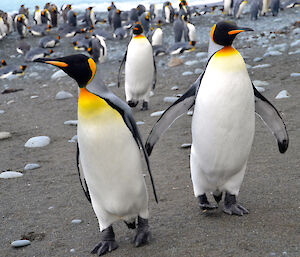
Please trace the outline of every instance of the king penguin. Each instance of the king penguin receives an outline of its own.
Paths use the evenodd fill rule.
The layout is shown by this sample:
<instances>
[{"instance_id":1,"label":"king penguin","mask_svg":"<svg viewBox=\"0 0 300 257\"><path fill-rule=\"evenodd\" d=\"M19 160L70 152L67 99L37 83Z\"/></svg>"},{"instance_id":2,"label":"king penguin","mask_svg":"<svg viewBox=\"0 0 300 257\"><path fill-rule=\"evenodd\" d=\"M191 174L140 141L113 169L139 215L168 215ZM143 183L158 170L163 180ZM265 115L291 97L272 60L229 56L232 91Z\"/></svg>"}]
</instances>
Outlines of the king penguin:
<instances>
[{"instance_id":1,"label":"king penguin","mask_svg":"<svg viewBox=\"0 0 300 257\"><path fill-rule=\"evenodd\" d=\"M121 68L125 62L125 93L127 102L130 107L135 107L141 99L143 102L141 110L148 110L148 105L150 94L150 90L155 88L156 78L156 71L155 60L154 60L152 47L150 43L147 38L143 34L143 28L140 23L136 23L133 28L133 37L129 44L126 52L120 66L118 80L118 86L120 86L120 80Z\"/></svg>"},{"instance_id":2,"label":"king penguin","mask_svg":"<svg viewBox=\"0 0 300 257\"><path fill-rule=\"evenodd\" d=\"M137 231L134 241L136 247L143 245L149 241L150 233L148 222L149 213L148 208L148 196L145 182L142 172L142 159L140 149L142 149L152 184L156 200L157 200L147 155L138 129L129 106L112 93L103 83L99 69L93 60L85 55L79 54L53 59L42 58L35 61L53 65L60 68L76 81L80 90L78 101L78 124L77 133L78 137L77 160L78 169L82 186L87 197L90 201L98 219L100 228L100 241L91 252L95 255L96 252L99 256L114 250L118 247L112 225L115 221L123 220L127 223L129 228L134 228L137 217Z\"/></svg>"},{"instance_id":3,"label":"king penguin","mask_svg":"<svg viewBox=\"0 0 300 257\"><path fill-rule=\"evenodd\" d=\"M249 212L246 208L237 203L237 197L244 175L253 140L255 129L255 112L259 115L270 129L277 140L279 150L282 154L287 150L289 140L285 125L279 113L271 103L255 89L249 77L244 60L237 50L232 47L232 43L237 34L247 31L252 31L252 29L239 27L233 22L222 21L214 25L211 30L211 42L209 50L209 60L204 71L186 93L167 109L152 129L146 143L146 149L149 156L154 145L175 119L184 114L194 106L194 111L192 121L192 143L190 161L191 175L195 197L197 197L199 206L203 211L218 207L208 202L206 192L212 192L217 203L222 199L222 193L225 192L224 207L223 211L228 214L242 215Z\"/></svg>"}]
</instances>

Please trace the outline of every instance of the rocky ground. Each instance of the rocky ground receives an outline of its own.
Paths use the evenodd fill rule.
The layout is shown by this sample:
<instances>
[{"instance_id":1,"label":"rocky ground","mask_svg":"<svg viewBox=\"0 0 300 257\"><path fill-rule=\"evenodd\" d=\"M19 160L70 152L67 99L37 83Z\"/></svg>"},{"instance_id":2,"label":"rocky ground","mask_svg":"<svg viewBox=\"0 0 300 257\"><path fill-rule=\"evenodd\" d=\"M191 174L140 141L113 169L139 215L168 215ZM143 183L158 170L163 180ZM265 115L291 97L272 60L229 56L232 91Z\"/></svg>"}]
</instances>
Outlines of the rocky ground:
<instances>
[{"instance_id":1,"label":"rocky ground","mask_svg":"<svg viewBox=\"0 0 300 257\"><path fill-rule=\"evenodd\" d=\"M201 212L194 197L189 172L189 149L181 148L182 143L191 143L191 116L186 115L177 120L157 144L150 159L159 199L158 205L154 201L148 177L146 176L150 198L149 206L151 215L150 220L152 239L149 245L139 248L132 247L131 240L134 235L121 221L114 225L119 248L108 256L271 256L300 256L300 199L299 195L300 107L299 103L300 93L300 56L299 8L286 10L277 17L266 16L253 23L247 16L238 21L239 25L251 27L256 31L238 36L234 45L245 58L250 76L266 97L282 112L290 137L290 147L284 155L280 154L273 136L260 119L256 118L256 132L246 174L238 200L250 210L250 214L240 217L227 215L222 212L223 202L218 210L207 213ZM0 242L0 256L59 256L90 256L89 252L99 240L98 222L90 205L85 198L78 180L75 157L76 143L68 142L76 133L76 126L64 125L65 120L77 120L77 85L67 77L50 78L58 69L44 65L29 63L24 76L16 79L0 81L1 91L7 88L24 90L8 94L0 94L0 111L0 131L11 132L11 137L1 141L0 171L20 171L24 176L12 179L0 179L0 215L1 219ZM164 97L184 93L198 76L199 69L204 69L206 60L203 52L207 52L208 32L213 23L222 19L221 15L207 15L194 19L200 42L196 50L179 56L184 64L169 68L170 55L156 58L158 69L158 82L148 111L142 112L138 108L133 111L136 120L145 122L139 127L144 140L159 117L150 117L151 113L167 109L170 104L163 101ZM128 43L127 39L120 42L106 41L109 49L107 62L100 65L105 83L124 100L124 86L119 89L114 87L121 58ZM0 42L0 57L11 63L22 63L22 58L15 53L17 37L12 35ZM26 141L33 136L48 136L51 140L50 144L42 148L24 148ZM57 55L75 52L65 38L56 50ZM32 245L16 249L11 247L11 242L18 239L29 239ZM74 96L64 100L55 100L58 91L68 91ZM171 27L165 25L166 42L172 43ZM40 165L38 169L24 171L24 166L29 163L36 163ZM281 90L287 90L289 98L274 99ZM28 41L33 44L38 40L29 36ZM71 223L75 219L81 219L81 224ZM181 75L188 70L190 75ZM171 90L176 85L179 90Z\"/></svg>"}]
</instances>

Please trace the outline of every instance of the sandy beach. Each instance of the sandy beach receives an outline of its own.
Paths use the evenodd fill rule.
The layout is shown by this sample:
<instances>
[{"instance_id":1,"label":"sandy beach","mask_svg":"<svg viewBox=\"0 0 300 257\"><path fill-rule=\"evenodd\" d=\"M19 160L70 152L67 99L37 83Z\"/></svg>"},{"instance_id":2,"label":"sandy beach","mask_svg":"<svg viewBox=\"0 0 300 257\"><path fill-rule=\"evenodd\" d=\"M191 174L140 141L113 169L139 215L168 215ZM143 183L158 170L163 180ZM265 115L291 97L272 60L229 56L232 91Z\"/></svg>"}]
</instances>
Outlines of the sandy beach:
<instances>
[{"instance_id":1,"label":"sandy beach","mask_svg":"<svg viewBox=\"0 0 300 257\"><path fill-rule=\"evenodd\" d=\"M298 7L280 12L278 17L261 17L256 23L246 16L236 22L240 25L254 28L254 32L238 36L234 45L244 58L252 81L268 82L262 85L265 90L262 94L270 100L283 115L290 138L289 148L285 154L280 154L275 139L260 119L256 117L256 133L246 173L238 199L251 213L242 217L225 215L222 211L223 201L218 210L202 213L193 194L189 165L190 149L180 148L183 143L191 143L191 116L185 115L176 121L156 145L150 158L152 170L160 203L155 203L148 174L146 178L150 199L149 203L152 238L150 244L137 249L130 243L135 233L120 222L113 224L119 248L106 256L166 257L197 256L300 256L300 163L299 159L300 145L300 77L291 76L292 73L300 73L300 54L295 52L300 46L290 45L300 39L300 34L294 32L300 25L300 11ZM79 182L76 167L76 143L68 142L76 133L76 126L64 125L65 120L77 120L77 84L67 76L51 80L51 75L59 69L45 65L29 63L24 76L13 80L0 80L0 89L8 88L24 90L8 94L0 94L0 110L5 111L0 116L0 131L11 132L12 138L1 140L0 171L20 171L23 177L11 179L0 179L0 257L67 256L93 256L88 252L99 242L99 231L98 222L91 206L84 195ZM156 89L150 100L148 111L139 111L140 105L133 111L135 119L145 123L139 126L144 142L158 118L149 116L154 112L164 110L171 104L163 101L163 97L183 94L197 78L196 69L204 69L207 60L197 53L207 52L208 33L212 25L224 17L210 14L192 19L196 26L199 39L196 50L179 56L184 64L174 67L167 67L171 56L167 55L156 58L158 72ZM99 66L106 84L120 97L124 99L124 82L119 90L115 85L121 58L130 40L126 39L122 41L108 41L108 60ZM18 38L14 36L9 36L0 42L0 57L11 63L23 64L23 57L17 54L15 48ZM44 148L24 148L26 141L33 136L49 136L52 142ZM56 56L75 53L67 38L63 39L60 46L55 49ZM10 246L11 242L20 239L31 240L31 245L16 249ZM71 93L74 97L63 100L55 100L56 93L63 90ZM171 25L164 25L165 42L172 43ZM37 163L42 167L24 172L24 166L29 163ZM288 90L290 98L274 99L281 90ZM280 55L263 55L271 50L267 47L279 48ZM27 41L33 43L39 40L30 36ZM83 220L78 224L71 223L73 219ZM181 75L187 71L191 71L191 75ZM253 59L257 57L262 57L261 62ZM179 90L171 90L176 85ZM264 64L271 65L255 67Z\"/></svg>"}]
</instances>

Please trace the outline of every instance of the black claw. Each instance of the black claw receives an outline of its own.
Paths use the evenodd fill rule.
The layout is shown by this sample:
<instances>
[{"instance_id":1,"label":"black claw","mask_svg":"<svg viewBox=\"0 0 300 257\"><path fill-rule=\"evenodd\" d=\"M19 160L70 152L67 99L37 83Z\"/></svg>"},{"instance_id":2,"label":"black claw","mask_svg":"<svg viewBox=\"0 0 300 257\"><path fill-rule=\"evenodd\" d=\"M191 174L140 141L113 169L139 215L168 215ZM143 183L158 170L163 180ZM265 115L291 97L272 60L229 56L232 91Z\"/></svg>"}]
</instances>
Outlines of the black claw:
<instances>
[{"instance_id":1,"label":"black claw","mask_svg":"<svg viewBox=\"0 0 300 257\"><path fill-rule=\"evenodd\" d=\"M239 204L237 204L236 197L236 196L227 192L226 191L224 202L224 208L223 210L226 214L233 215L243 216L244 214L248 214L249 212L246 208Z\"/></svg>"},{"instance_id":2,"label":"black claw","mask_svg":"<svg viewBox=\"0 0 300 257\"><path fill-rule=\"evenodd\" d=\"M136 107L138 103L138 101L134 101L130 100L127 102L130 107Z\"/></svg>"},{"instance_id":3,"label":"black claw","mask_svg":"<svg viewBox=\"0 0 300 257\"><path fill-rule=\"evenodd\" d=\"M94 248L91 252L93 254L98 254L98 256L104 255L105 253L110 252L118 248L118 245L115 240L115 234L114 234L112 226L109 226L109 227L102 231L100 237L100 241Z\"/></svg>"},{"instance_id":4,"label":"black claw","mask_svg":"<svg viewBox=\"0 0 300 257\"><path fill-rule=\"evenodd\" d=\"M148 102L144 101L142 106L141 111L145 111L148 110Z\"/></svg>"},{"instance_id":5,"label":"black claw","mask_svg":"<svg viewBox=\"0 0 300 257\"><path fill-rule=\"evenodd\" d=\"M146 244L150 241L151 234L149 230L148 219L144 219L138 216L138 222L137 233L135 237L133 242L135 245L135 247L139 247Z\"/></svg>"},{"instance_id":6,"label":"black claw","mask_svg":"<svg viewBox=\"0 0 300 257\"><path fill-rule=\"evenodd\" d=\"M198 204L201 210L205 211L207 210L211 210L219 207L215 205L210 203L207 198L206 194L205 193L197 197L198 201Z\"/></svg>"},{"instance_id":7,"label":"black claw","mask_svg":"<svg viewBox=\"0 0 300 257\"><path fill-rule=\"evenodd\" d=\"M132 222L128 222L124 221L125 224L127 225L128 229L135 229L136 228L136 224L135 220Z\"/></svg>"}]
</instances>

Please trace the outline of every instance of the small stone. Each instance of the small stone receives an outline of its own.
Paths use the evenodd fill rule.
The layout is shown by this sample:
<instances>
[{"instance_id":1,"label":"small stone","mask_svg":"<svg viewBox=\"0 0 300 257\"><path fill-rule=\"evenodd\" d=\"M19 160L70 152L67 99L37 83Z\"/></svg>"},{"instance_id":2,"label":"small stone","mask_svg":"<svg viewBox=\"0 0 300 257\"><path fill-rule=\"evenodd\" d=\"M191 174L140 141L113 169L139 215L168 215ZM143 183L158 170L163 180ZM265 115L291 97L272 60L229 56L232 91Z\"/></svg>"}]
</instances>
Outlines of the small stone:
<instances>
[{"instance_id":1,"label":"small stone","mask_svg":"<svg viewBox=\"0 0 300 257\"><path fill-rule=\"evenodd\" d=\"M290 94L286 91L288 90L283 90L279 92L278 95L274 98L276 99L289 98L290 96Z\"/></svg>"},{"instance_id":2,"label":"small stone","mask_svg":"<svg viewBox=\"0 0 300 257\"><path fill-rule=\"evenodd\" d=\"M142 121L137 121L136 123L137 125L141 125L146 124Z\"/></svg>"},{"instance_id":3,"label":"small stone","mask_svg":"<svg viewBox=\"0 0 300 257\"><path fill-rule=\"evenodd\" d=\"M300 77L300 73L291 73L290 76L293 77Z\"/></svg>"},{"instance_id":4,"label":"small stone","mask_svg":"<svg viewBox=\"0 0 300 257\"><path fill-rule=\"evenodd\" d=\"M264 87L256 86L255 87L258 91L259 92L265 92L265 88Z\"/></svg>"},{"instance_id":5,"label":"small stone","mask_svg":"<svg viewBox=\"0 0 300 257\"><path fill-rule=\"evenodd\" d=\"M188 143L185 143L180 146L180 147L185 149L186 148L190 148L192 144Z\"/></svg>"},{"instance_id":6,"label":"small stone","mask_svg":"<svg viewBox=\"0 0 300 257\"><path fill-rule=\"evenodd\" d=\"M75 249L70 249L70 252L73 253L75 252Z\"/></svg>"},{"instance_id":7,"label":"small stone","mask_svg":"<svg viewBox=\"0 0 300 257\"><path fill-rule=\"evenodd\" d=\"M173 103L179 99L176 97L164 97L163 101L169 103Z\"/></svg>"},{"instance_id":8,"label":"small stone","mask_svg":"<svg viewBox=\"0 0 300 257\"><path fill-rule=\"evenodd\" d=\"M188 116L192 116L193 115L193 111L188 111L187 114Z\"/></svg>"},{"instance_id":9,"label":"small stone","mask_svg":"<svg viewBox=\"0 0 300 257\"><path fill-rule=\"evenodd\" d=\"M200 52L196 54L196 57L201 58L207 58L207 52Z\"/></svg>"},{"instance_id":10,"label":"small stone","mask_svg":"<svg viewBox=\"0 0 300 257\"><path fill-rule=\"evenodd\" d=\"M182 94L176 94L176 97L180 98L180 97L184 95Z\"/></svg>"},{"instance_id":11,"label":"small stone","mask_svg":"<svg viewBox=\"0 0 300 257\"><path fill-rule=\"evenodd\" d=\"M199 74L203 73L203 69L199 68L196 68L194 72L195 74Z\"/></svg>"},{"instance_id":12,"label":"small stone","mask_svg":"<svg viewBox=\"0 0 300 257\"><path fill-rule=\"evenodd\" d=\"M252 66L248 64L246 64L246 68L248 69L252 68Z\"/></svg>"},{"instance_id":13,"label":"small stone","mask_svg":"<svg viewBox=\"0 0 300 257\"><path fill-rule=\"evenodd\" d=\"M6 112L4 110L0 110L0 114L4 114Z\"/></svg>"},{"instance_id":14,"label":"small stone","mask_svg":"<svg viewBox=\"0 0 300 257\"><path fill-rule=\"evenodd\" d=\"M259 62L263 60L263 58L261 57L255 57L253 60L253 62Z\"/></svg>"},{"instance_id":15,"label":"small stone","mask_svg":"<svg viewBox=\"0 0 300 257\"><path fill-rule=\"evenodd\" d=\"M276 50L284 52L287 51L288 47L288 44L287 43L283 43L281 44L277 44L273 46L273 49Z\"/></svg>"},{"instance_id":16,"label":"small stone","mask_svg":"<svg viewBox=\"0 0 300 257\"><path fill-rule=\"evenodd\" d=\"M273 51L269 51L264 54L263 57L274 56L279 56L283 54L279 51L275 50Z\"/></svg>"},{"instance_id":17,"label":"small stone","mask_svg":"<svg viewBox=\"0 0 300 257\"><path fill-rule=\"evenodd\" d=\"M265 81L255 80L254 79L253 83L255 87L260 86L268 86L269 84L269 83Z\"/></svg>"},{"instance_id":18,"label":"small stone","mask_svg":"<svg viewBox=\"0 0 300 257\"><path fill-rule=\"evenodd\" d=\"M17 248L26 246L31 244L32 243L28 240L15 240L17 241L13 241L11 244L11 246Z\"/></svg>"},{"instance_id":19,"label":"small stone","mask_svg":"<svg viewBox=\"0 0 300 257\"><path fill-rule=\"evenodd\" d=\"M56 72L52 74L51 79L59 79L68 75L62 70L60 70L56 71Z\"/></svg>"},{"instance_id":20,"label":"small stone","mask_svg":"<svg viewBox=\"0 0 300 257\"><path fill-rule=\"evenodd\" d=\"M68 140L68 142L73 143L77 142L78 138L78 137L79 136L75 135L70 139L72 140Z\"/></svg>"},{"instance_id":21,"label":"small stone","mask_svg":"<svg viewBox=\"0 0 300 257\"><path fill-rule=\"evenodd\" d=\"M114 82L111 83L106 86L108 87L112 87L116 86L116 83Z\"/></svg>"},{"instance_id":22,"label":"small stone","mask_svg":"<svg viewBox=\"0 0 300 257\"><path fill-rule=\"evenodd\" d=\"M40 75L36 72L33 72L28 75L28 76L32 78L35 77L39 76Z\"/></svg>"},{"instance_id":23,"label":"small stone","mask_svg":"<svg viewBox=\"0 0 300 257\"><path fill-rule=\"evenodd\" d=\"M295 51L288 52L289 55L293 55L298 54L300 53L300 49L298 49Z\"/></svg>"},{"instance_id":24,"label":"small stone","mask_svg":"<svg viewBox=\"0 0 300 257\"><path fill-rule=\"evenodd\" d=\"M13 103L15 103L15 101L14 100L10 100L6 103L9 105Z\"/></svg>"},{"instance_id":25,"label":"small stone","mask_svg":"<svg viewBox=\"0 0 300 257\"><path fill-rule=\"evenodd\" d=\"M82 221L83 220L77 219L73 219L71 223L74 224L80 224Z\"/></svg>"},{"instance_id":26,"label":"small stone","mask_svg":"<svg viewBox=\"0 0 300 257\"><path fill-rule=\"evenodd\" d=\"M11 137L12 136L10 132L0 132L0 140L6 139Z\"/></svg>"},{"instance_id":27,"label":"small stone","mask_svg":"<svg viewBox=\"0 0 300 257\"><path fill-rule=\"evenodd\" d=\"M168 67L175 67L183 64L183 60L177 57L172 57L168 63Z\"/></svg>"},{"instance_id":28,"label":"small stone","mask_svg":"<svg viewBox=\"0 0 300 257\"><path fill-rule=\"evenodd\" d=\"M40 88L44 88L49 86L47 84L43 84Z\"/></svg>"},{"instance_id":29,"label":"small stone","mask_svg":"<svg viewBox=\"0 0 300 257\"><path fill-rule=\"evenodd\" d=\"M40 97L36 95L34 95L29 97L32 99L34 99Z\"/></svg>"},{"instance_id":30,"label":"small stone","mask_svg":"<svg viewBox=\"0 0 300 257\"><path fill-rule=\"evenodd\" d=\"M78 120L67 120L69 121L65 121L64 124L66 125L77 126L78 122Z\"/></svg>"},{"instance_id":31,"label":"small stone","mask_svg":"<svg viewBox=\"0 0 300 257\"><path fill-rule=\"evenodd\" d=\"M271 64L262 64L254 66L251 68L255 69L262 68L266 68L271 67Z\"/></svg>"},{"instance_id":32,"label":"small stone","mask_svg":"<svg viewBox=\"0 0 300 257\"><path fill-rule=\"evenodd\" d=\"M186 71L182 73L182 76L186 76L193 75L193 72L189 71Z\"/></svg>"},{"instance_id":33,"label":"small stone","mask_svg":"<svg viewBox=\"0 0 300 257\"><path fill-rule=\"evenodd\" d=\"M178 86L174 86L170 89L174 91L179 89L179 87Z\"/></svg>"},{"instance_id":34,"label":"small stone","mask_svg":"<svg viewBox=\"0 0 300 257\"><path fill-rule=\"evenodd\" d=\"M71 93L64 91L59 91L56 95L55 99L58 100L62 100L70 98L74 97L73 96Z\"/></svg>"},{"instance_id":35,"label":"small stone","mask_svg":"<svg viewBox=\"0 0 300 257\"><path fill-rule=\"evenodd\" d=\"M165 111L164 109L163 111L159 111L151 113L150 116L152 117L161 116Z\"/></svg>"},{"instance_id":36,"label":"small stone","mask_svg":"<svg viewBox=\"0 0 300 257\"><path fill-rule=\"evenodd\" d=\"M289 47L293 47L300 46L300 39L298 40L297 40L289 45L291 46Z\"/></svg>"},{"instance_id":37,"label":"small stone","mask_svg":"<svg viewBox=\"0 0 300 257\"><path fill-rule=\"evenodd\" d=\"M40 168L40 165L35 163L28 163L30 164L26 164L24 168L25 172L27 170L32 170Z\"/></svg>"},{"instance_id":38,"label":"small stone","mask_svg":"<svg viewBox=\"0 0 300 257\"><path fill-rule=\"evenodd\" d=\"M272 252L271 251L270 256L276 256L276 253Z\"/></svg>"},{"instance_id":39,"label":"small stone","mask_svg":"<svg viewBox=\"0 0 300 257\"><path fill-rule=\"evenodd\" d=\"M42 147L47 146L50 142L50 138L47 136L36 136L38 137L33 137L28 140L25 144L24 146L28 148Z\"/></svg>"},{"instance_id":40,"label":"small stone","mask_svg":"<svg viewBox=\"0 0 300 257\"><path fill-rule=\"evenodd\" d=\"M47 208L50 210L54 208L54 207L55 206L51 206Z\"/></svg>"},{"instance_id":41,"label":"small stone","mask_svg":"<svg viewBox=\"0 0 300 257\"><path fill-rule=\"evenodd\" d=\"M285 251L282 252L283 255L287 255L287 252Z\"/></svg>"},{"instance_id":42,"label":"small stone","mask_svg":"<svg viewBox=\"0 0 300 257\"><path fill-rule=\"evenodd\" d=\"M151 90L149 95L150 97L154 96L154 92Z\"/></svg>"},{"instance_id":43,"label":"small stone","mask_svg":"<svg viewBox=\"0 0 300 257\"><path fill-rule=\"evenodd\" d=\"M190 61L186 61L184 64L188 66L191 66L196 64L199 62L196 60L192 60Z\"/></svg>"},{"instance_id":44,"label":"small stone","mask_svg":"<svg viewBox=\"0 0 300 257\"><path fill-rule=\"evenodd\" d=\"M14 171L5 171L1 173L0 174L0 178L4 179L8 179L13 178L22 177L23 175L22 173Z\"/></svg>"}]
</instances>

